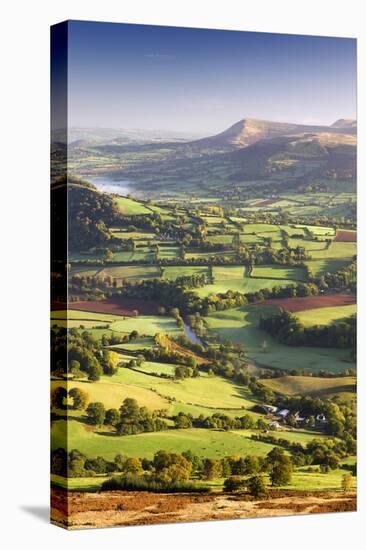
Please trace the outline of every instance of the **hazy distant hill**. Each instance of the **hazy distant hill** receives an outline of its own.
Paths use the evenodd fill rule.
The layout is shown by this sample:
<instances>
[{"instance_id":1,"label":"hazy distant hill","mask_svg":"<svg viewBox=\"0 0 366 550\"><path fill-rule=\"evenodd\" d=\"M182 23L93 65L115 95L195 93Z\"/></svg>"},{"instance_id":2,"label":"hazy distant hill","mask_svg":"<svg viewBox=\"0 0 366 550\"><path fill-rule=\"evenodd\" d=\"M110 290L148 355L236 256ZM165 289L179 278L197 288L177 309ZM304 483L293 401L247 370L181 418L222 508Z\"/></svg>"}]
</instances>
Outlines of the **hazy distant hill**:
<instances>
[{"instance_id":1,"label":"hazy distant hill","mask_svg":"<svg viewBox=\"0 0 366 550\"><path fill-rule=\"evenodd\" d=\"M179 131L157 130L128 129L122 128L106 128L84 127L72 127L68 129L68 136L69 144L89 146L112 143L146 142L181 140L187 141L197 139L198 135L194 133L183 132ZM52 141L64 142L66 133L65 129L58 129L53 131L52 136Z\"/></svg>"}]
</instances>

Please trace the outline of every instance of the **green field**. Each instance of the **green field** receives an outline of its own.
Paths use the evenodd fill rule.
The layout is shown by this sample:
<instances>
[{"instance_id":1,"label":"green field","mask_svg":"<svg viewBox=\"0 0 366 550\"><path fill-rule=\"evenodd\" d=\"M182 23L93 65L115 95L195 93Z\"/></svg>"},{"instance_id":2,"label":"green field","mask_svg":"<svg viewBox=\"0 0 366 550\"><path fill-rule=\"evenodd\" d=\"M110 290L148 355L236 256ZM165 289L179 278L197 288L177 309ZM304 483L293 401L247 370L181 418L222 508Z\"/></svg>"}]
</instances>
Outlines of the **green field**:
<instances>
[{"instance_id":1,"label":"green field","mask_svg":"<svg viewBox=\"0 0 366 550\"><path fill-rule=\"evenodd\" d=\"M255 360L259 365L279 368L284 370L305 369L312 371L326 370L336 372L355 367L354 363L350 362L350 355L349 350L309 347L299 347L286 346L278 342L267 333L258 328L259 319L261 315L267 315L277 311L277 308L262 306L249 306L211 314L207 318L212 336L223 341L229 340L243 344L249 358Z\"/></svg>"},{"instance_id":2,"label":"green field","mask_svg":"<svg viewBox=\"0 0 366 550\"><path fill-rule=\"evenodd\" d=\"M127 317L117 320L110 325L110 329L116 332L129 333L135 330L141 335L152 336L160 332L174 334L178 334L180 331L175 320L171 317L161 316L155 316L141 315L137 317Z\"/></svg>"},{"instance_id":3,"label":"green field","mask_svg":"<svg viewBox=\"0 0 366 550\"><path fill-rule=\"evenodd\" d=\"M260 380L262 384L276 392L287 395L316 395L326 397L332 396L340 392L343 393L348 392L354 394L356 389L356 377L350 377L328 378L296 376L282 376L284 377Z\"/></svg>"},{"instance_id":4,"label":"green field","mask_svg":"<svg viewBox=\"0 0 366 550\"><path fill-rule=\"evenodd\" d=\"M318 472L307 473L305 468L294 473L291 484L285 488L299 490L341 490L342 477L348 470L341 469L333 470L325 474ZM352 480L352 485L355 490L356 488L356 480L355 476Z\"/></svg>"},{"instance_id":5,"label":"green field","mask_svg":"<svg viewBox=\"0 0 366 550\"><path fill-rule=\"evenodd\" d=\"M143 373L154 374L160 375L163 374L171 376L174 376L174 373L176 366L175 364L163 363L145 361L141 366L135 367L135 371L136 370Z\"/></svg>"},{"instance_id":6,"label":"green field","mask_svg":"<svg viewBox=\"0 0 366 550\"><path fill-rule=\"evenodd\" d=\"M111 323L115 321L121 320L121 316L117 315L85 311L70 309L68 310L59 310L51 312L51 318L54 320L66 320L66 319L86 321L97 321L100 323Z\"/></svg>"},{"instance_id":7,"label":"green field","mask_svg":"<svg viewBox=\"0 0 366 550\"><path fill-rule=\"evenodd\" d=\"M313 309L297 312L296 311L296 315L305 326L324 325L328 325L332 323L340 322L342 320L355 314L357 310L356 304L352 305L333 307L321 308Z\"/></svg>"},{"instance_id":8,"label":"green field","mask_svg":"<svg viewBox=\"0 0 366 550\"><path fill-rule=\"evenodd\" d=\"M266 288L272 288L275 286L284 286L295 283L295 280L288 278L281 279L267 277L267 275L251 277L246 276L246 270L244 266L214 266L213 269L214 284L209 284L202 288L196 289L196 292L199 296L204 297L212 293L224 293L230 290L238 291L244 293L254 292ZM264 269L263 273L272 273L276 278L280 273L284 274L286 270L282 268L276 270L277 266L272 266L267 271ZM299 276L298 268L289 268L287 273ZM273 267L273 271L270 269Z\"/></svg>"},{"instance_id":9,"label":"green field","mask_svg":"<svg viewBox=\"0 0 366 550\"><path fill-rule=\"evenodd\" d=\"M296 225L296 228L302 228L306 230L312 234L313 236L328 237L334 237L335 235L335 229L331 227L316 226L308 225Z\"/></svg>"},{"instance_id":10,"label":"green field","mask_svg":"<svg viewBox=\"0 0 366 550\"><path fill-rule=\"evenodd\" d=\"M284 280L301 281L306 281L307 279L306 272L304 268L298 267L291 267L276 265L261 265L254 267L251 277L256 278L264 278Z\"/></svg>"},{"instance_id":11,"label":"green field","mask_svg":"<svg viewBox=\"0 0 366 550\"><path fill-rule=\"evenodd\" d=\"M52 312L51 317L51 325L56 324L60 326L78 327L83 326L87 329L91 329L99 326L108 324L108 329L114 332L129 333L135 330L141 335L152 336L160 332L173 334L177 334L181 332L177 325L176 321L171 317L142 315L135 317L126 317L115 315L104 314L88 312L76 310L69 310L68 315L68 321L66 322L64 311ZM125 344L120 346L126 350Z\"/></svg>"},{"instance_id":12,"label":"green field","mask_svg":"<svg viewBox=\"0 0 366 550\"><path fill-rule=\"evenodd\" d=\"M77 265L72 271L72 275L80 274L80 275L103 278L108 276L119 279L124 279L130 282L134 282L145 279L152 279L160 277L160 271L157 266L143 265L128 265L126 266L113 266L103 267L103 266L84 268L79 268ZM132 253L128 252L126 254L130 255Z\"/></svg>"},{"instance_id":13,"label":"green field","mask_svg":"<svg viewBox=\"0 0 366 550\"><path fill-rule=\"evenodd\" d=\"M147 387L130 384L121 384L115 381L115 377L102 377L101 381L96 382L80 381L73 380L68 382L68 388L78 387L87 392L90 402L102 402L106 408L119 408L125 398L130 397L136 399L140 406L145 406L152 410L164 409L169 407L169 403L162 397ZM52 387L56 387L63 384L55 379L52 383Z\"/></svg>"},{"instance_id":14,"label":"green field","mask_svg":"<svg viewBox=\"0 0 366 550\"><path fill-rule=\"evenodd\" d=\"M67 445L70 450L75 448L91 457L101 456L112 461L117 453L127 456L152 458L155 452L159 450L165 450L171 452L181 452L189 450L201 457L221 457L233 455L245 456L247 454L265 455L272 449L273 445L252 440L243 433L239 432L231 432L194 428L182 430L170 429L160 432L146 433L129 436L119 436L106 432L96 432L88 430L86 426L75 420L69 420L67 436ZM59 420L54 423L52 437L52 449L64 446L65 426L65 420Z\"/></svg>"},{"instance_id":15,"label":"green field","mask_svg":"<svg viewBox=\"0 0 366 550\"><path fill-rule=\"evenodd\" d=\"M142 204L142 203L126 197L118 197L114 199L119 208L121 213L126 215L151 214L151 210Z\"/></svg>"},{"instance_id":16,"label":"green field","mask_svg":"<svg viewBox=\"0 0 366 550\"><path fill-rule=\"evenodd\" d=\"M112 378L113 382L123 385L134 386L152 389L165 399L172 400L190 405L195 405L212 408L211 414L215 413L216 408L229 408L236 409L238 414L245 413L244 409L254 405L251 395L246 387L239 386L221 377L215 376L210 377L204 376L197 378L189 378L179 381L169 380L162 378L148 376L138 371L125 368L120 368L117 373ZM144 364L140 369L143 370Z\"/></svg>"},{"instance_id":17,"label":"green field","mask_svg":"<svg viewBox=\"0 0 366 550\"><path fill-rule=\"evenodd\" d=\"M324 258L326 259L309 260L304 263L310 268L311 272L314 277L318 277L324 274L329 273L333 273L340 270L346 266L349 265L350 261L349 259L331 259Z\"/></svg>"},{"instance_id":18,"label":"green field","mask_svg":"<svg viewBox=\"0 0 366 550\"><path fill-rule=\"evenodd\" d=\"M150 348L155 345L154 338L152 337L137 337L139 338L126 342L121 343L123 344L117 344L110 346L110 349L121 350L125 350L128 352L135 352L141 350Z\"/></svg>"},{"instance_id":19,"label":"green field","mask_svg":"<svg viewBox=\"0 0 366 550\"><path fill-rule=\"evenodd\" d=\"M357 251L357 244L350 242L332 242L329 247L323 250L312 250L311 253L312 258L317 259L326 259L330 258L341 259L352 259L352 257L356 255Z\"/></svg>"},{"instance_id":20,"label":"green field","mask_svg":"<svg viewBox=\"0 0 366 550\"><path fill-rule=\"evenodd\" d=\"M163 278L167 280L175 280L179 277L195 275L199 275L203 274L208 275L208 266L167 266L163 268L164 270Z\"/></svg>"}]
</instances>

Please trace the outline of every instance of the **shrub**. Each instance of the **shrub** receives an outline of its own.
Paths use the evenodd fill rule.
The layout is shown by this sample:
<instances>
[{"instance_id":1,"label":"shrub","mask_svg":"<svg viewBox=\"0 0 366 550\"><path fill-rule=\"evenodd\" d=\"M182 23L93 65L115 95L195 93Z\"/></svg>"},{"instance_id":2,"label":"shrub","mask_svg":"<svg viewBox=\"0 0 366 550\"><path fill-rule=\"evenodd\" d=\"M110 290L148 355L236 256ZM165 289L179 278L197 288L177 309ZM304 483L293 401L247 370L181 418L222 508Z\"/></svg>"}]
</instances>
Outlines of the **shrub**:
<instances>
[{"instance_id":1,"label":"shrub","mask_svg":"<svg viewBox=\"0 0 366 550\"><path fill-rule=\"evenodd\" d=\"M208 488L199 486L190 482L170 482L170 483L157 480L153 477L128 475L126 476L116 476L106 481L102 484L101 491L108 491L118 490L131 491L143 491L167 493L192 492L202 493L209 492Z\"/></svg>"},{"instance_id":2,"label":"shrub","mask_svg":"<svg viewBox=\"0 0 366 550\"><path fill-rule=\"evenodd\" d=\"M225 491L231 492L237 492L245 490L246 483L244 479L238 476L232 476L228 478L227 478L224 483L224 487Z\"/></svg>"}]
</instances>

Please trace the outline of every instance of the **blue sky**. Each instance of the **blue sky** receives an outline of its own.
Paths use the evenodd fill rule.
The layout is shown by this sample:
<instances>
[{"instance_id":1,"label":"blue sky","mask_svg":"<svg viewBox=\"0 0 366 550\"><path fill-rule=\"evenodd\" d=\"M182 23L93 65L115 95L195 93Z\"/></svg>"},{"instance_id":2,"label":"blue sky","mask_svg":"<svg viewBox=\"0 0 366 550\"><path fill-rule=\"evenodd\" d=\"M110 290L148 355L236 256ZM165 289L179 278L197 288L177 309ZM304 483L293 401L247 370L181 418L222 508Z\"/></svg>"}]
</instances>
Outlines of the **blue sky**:
<instances>
[{"instance_id":1,"label":"blue sky","mask_svg":"<svg viewBox=\"0 0 366 550\"><path fill-rule=\"evenodd\" d=\"M242 118L248 117L282 121L322 124L329 124L340 118L356 118L356 41L352 39L288 35L121 24L70 21L69 26L69 125L75 126L120 127L190 132L204 135L221 131Z\"/></svg>"}]
</instances>

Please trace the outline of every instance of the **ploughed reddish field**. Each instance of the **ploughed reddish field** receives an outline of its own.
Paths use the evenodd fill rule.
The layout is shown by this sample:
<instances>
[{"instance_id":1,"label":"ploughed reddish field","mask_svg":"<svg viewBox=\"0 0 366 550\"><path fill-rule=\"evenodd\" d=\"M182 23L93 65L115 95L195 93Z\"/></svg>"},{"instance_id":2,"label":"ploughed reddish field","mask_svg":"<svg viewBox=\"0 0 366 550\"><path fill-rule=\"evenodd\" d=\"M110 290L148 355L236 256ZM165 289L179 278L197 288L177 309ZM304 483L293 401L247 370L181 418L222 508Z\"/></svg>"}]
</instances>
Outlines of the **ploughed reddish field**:
<instances>
[{"instance_id":1,"label":"ploughed reddish field","mask_svg":"<svg viewBox=\"0 0 366 550\"><path fill-rule=\"evenodd\" d=\"M265 199L255 204L256 207L262 207L271 205L276 203L280 201L277 199Z\"/></svg>"},{"instance_id":2,"label":"ploughed reddish field","mask_svg":"<svg viewBox=\"0 0 366 550\"><path fill-rule=\"evenodd\" d=\"M278 299L269 299L259 303L261 305L275 306L280 307L290 312L295 312L326 307L334 307L351 305L356 303L356 295L332 294L330 295L326 295L290 298Z\"/></svg>"},{"instance_id":3,"label":"ploughed reddish field","mask_svg":"<svg viewBox=\"0 0 366 550\"><path fill-rule=\"evenodd\" d=\"M338 230L335 237L334 242L357 242L357 232L355 231L350 231Z\"/></svg>"},{"instance_id":4,"label":"ploughed reddish field","mask_svg":"<svg viewBox=\"0 0 366 550\"><path fill-rule=\"evenodd\" d=\"M138 314L153 315L157 314L158 304L152 301L125 297L113 297L100 301L76 301L68 303L68 309L75 310L86 311L96 313L105 313L124 316L133 316L134 309L140 313ZM52 308L53 310L66 308L66 303L53 303Z\"/></svg>"}]
</instances>

